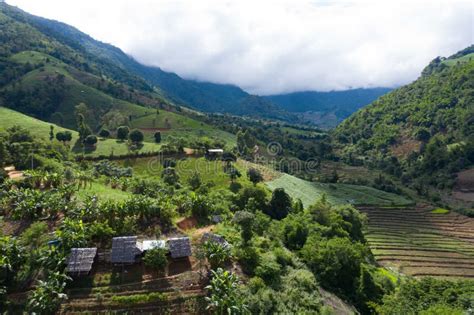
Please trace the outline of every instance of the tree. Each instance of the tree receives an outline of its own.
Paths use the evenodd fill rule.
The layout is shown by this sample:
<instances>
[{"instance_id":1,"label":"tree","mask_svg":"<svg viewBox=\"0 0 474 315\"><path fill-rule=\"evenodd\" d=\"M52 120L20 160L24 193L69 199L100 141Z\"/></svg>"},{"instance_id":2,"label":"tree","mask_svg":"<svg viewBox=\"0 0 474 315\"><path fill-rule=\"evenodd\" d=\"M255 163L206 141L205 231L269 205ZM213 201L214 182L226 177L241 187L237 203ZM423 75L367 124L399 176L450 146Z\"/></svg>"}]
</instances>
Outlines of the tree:
<instances>
[{"instance_id":1,"label":"tree","mask_svg":"<svg viewBox=\"0 0 474 315\"><path fill-rule=\"evenodd\" d=\"M161 143L161 133L162 132L158 131L154 134L155 143Z\"/></svg>"},{"instance_id":2,"label":"tree","mask_svg":"<svg viewBox=\"0 0 474 315\"><path fill-rule=\"evenodd\" d=\"M77 126L79 134L79 139L80 143L83 143L86 137L92 134L92 132L88 125L85 122L85 120L83 114L78 114L77 117Z\"/></svg>"},{"instance_id":3,"label":"tree","mask_svg":"<svg viewBox=\"0 0 474 315\"><path fill-rule=\"evenodd\" d=\"M166 267L167 263L166 250L162 248L153 248L151 249L146 251L143 261L146 266L157 269L162 270Z\"/></svg>"},{"instance_id":4,"label":"tree","mask_svg":"<svg viewBox=\"0 0 474 315\"><path fill-rule=\"evenodd\" d=\"M87 136L84 140L84 144L86 144L88 146L94 146L97 142L98 141L96 136L92 135Z\"/></svg>"},{"instance_id":5,"label":"tree","mask_svg":"<svg viewBox=\"0 0 474 315\"><path fill-rule=\"evenodd\" d=\"M60 132L57 132L56 135L56 139L61 142L63 142L64 145L72 140L72 133L69 131L64 131Z\"/></svg>"},{"instance_id":6,"label":"tree","mask_svg":"<svg viewBox=\"0 0 474 315\"><path fill-rule=\"evenodd\" d=\"M269 206L266 213L274 219L280 220L286 217L291 210L292 204L291 197L287 194L283 188L278 188L273 191Z\"/></svg>"},{"instance_id":7,"label":"tree","mask_svg":"<svg viewBox=\"0 0 474 315\"><path fill-rule=\"evenodd\" d=\"M56 235L61 242L62 247L67 250L71 248L78 247L83 247L87 245L88 237L86 233L86 229L84 225L82 220L77 220L66 218L61 225L60 229L56 230Z\"/></svg>"},{"instance_id":8,"label":"tree","mask_svg":"<svg viewBox=\"0 0 474 315\"><path fill-rule=\"evenodd\" d=\"M134 143L139 143L143 142L144 138L144 134L139 130L137 129L135 129L131 131L129 135L129 139Z\"/></svg>"},{"instance_id":9,"label":"tree","mask_svg":"<svg viewBox=\"0 0 474 315\"><path fill-rule=\"evenodd\" d=\"M50 128L49 139L51 142L54 138L54 126L52 125L50 125Z\"/></svg>"},{"instance_id":10,"label":"tree","mask_svg":"<svg viewBox=\"0 0 474 315\"><path fill-rule=\"evenodd\" d=\"M126 140L130 131L128 126L120 126L117 130L117 137L118 139L123 141Z\"/></svg>"},{"instance_id":11,"label":"tree","mask_svg":"<svg viewBox=\"0 0 474 315\"><path fill-rule=\"evenodd\" d=\"M169 185L174 185L179 182L179 177L175 169L176 168L168 167L162 171L162 175L161 173L164 182Z\"/></svg>"},{"instance_id":12,"label":"tree","mask_svg":"<svg viewBox=\"0 0 474 315\"><path fill-rule=\"evenodd\" d=\"M227 172L230 178L232 183L238 178L241 177L241 174L239 170L233 166L230 166L227 170Z\"/></svg>"},{"instance_id":13,"label":"tree","mask_svg":"<svg viewBox=\"0 0 474 315\"><path fill-rule=\"evenodd\" d=\"M321 240L319 235L315 235L309 237L301 251L303 259L311 269L323 286L335 290L342 290L345 294L350 294L356 290L356 285L360 276L360 266L364 259L364 247L359 243L354 244L347 238L332 238L328 240Z\"/></svg>"},{"instance_id":14,"label":"tree","mask_svg":"<svg viewBox=\"0 0 474 315\"><path fill-rule=\"evenodd\" d=\"M108 138L110 135L110 131L107 129L101 129L99 133L99 136L103 138Z\"/></svg>"},{"instance_id":15,"label":"tree","mask_svg":"<svg viewBox=\"0 0 474 315\"><path fill-rule=\"evenodd\" d=\"M193 172L193 174L189 177L188 182L188 183L192 190L196 190L202 185L202 181L200 176L198 172Z\"/></svg>"},{"instance_id":16,"label":"tree","mask_svg":"<svg viewBox=\"0 0 474 315\"><path fill-rule=\"evenodd\" d=\"M237 211L234 216L232 221L240 226L241 231L241 235L242 241L244 245L248 244L248 243L252 237L253 231L252 229L255 216L254 214L247 211Z\"/></svg>"},{"instance_id":17,"label":"tree","mask_svg":"<svg viewBox=\"0 0 474 315\"><path fill-rule=\"evenodd\" d=\"M250 181L255 185L263 180L263 177L261 173L258 169L254 168L249 168L247 172L247 176Z\"/></svg>"},{"instance_id":18,"label":"tree","mask_svg":"<svg viewBox=\"0 0 474 315\"><path fill-rule=\"evenodd\" d=\"M228 271L218 267L217 271L211 270L212 276L210 283L206 288L209 292L210 296L205 298L208 303L207 309L211 310L215 314L223 315L226 314L231 315L244 314L248 312L246 306L238 293L238 286L239 280L237 276Z\"/></svg>"}]
</instances>

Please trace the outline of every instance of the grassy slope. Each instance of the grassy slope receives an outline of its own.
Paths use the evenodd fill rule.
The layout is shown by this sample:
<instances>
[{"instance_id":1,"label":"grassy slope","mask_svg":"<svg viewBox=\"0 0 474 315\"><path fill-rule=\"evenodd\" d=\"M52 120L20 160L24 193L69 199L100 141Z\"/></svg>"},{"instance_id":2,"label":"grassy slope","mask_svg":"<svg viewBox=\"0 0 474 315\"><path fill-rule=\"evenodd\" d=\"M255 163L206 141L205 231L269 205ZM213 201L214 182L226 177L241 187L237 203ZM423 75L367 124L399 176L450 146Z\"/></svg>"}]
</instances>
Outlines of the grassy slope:
<instances>
[{"instance_id":1,"label":"grassy slope","mask_svg":"<svg viewBox=\"0 0 474 315\"><path fill-rule=\"evenodd\" d=\"M111 200L115 201L124 200L133 195L129 192L124 191L120 190L111 188L111 187L98 182L93 182L91 186L84 189L77 190L76 196L81 200L85 200L85 197L95 195L101 200Z\"/></svg>"},{"instance_id":2,"label":"grassy slope","mask_svg":"<svg viewBox=\"0 0 474 315\"><path fill-rule=\"evenodd\" d=\"M277 188L284 188L287 193L292 197L301 199L305 207L310 206L324 194L326 194L329 201L335 204L343 204L350 203L358 205L362 204L379 205L406 205L412 203L404 197L378 190L370 187L345 184L332 184L309 182L287 174L285 174L276 179L266 183L269 188L273 190Z\"/></svg>"},{"instance_id":3,"label":"grassy slope","mask_svg":"<svg viewBox=\"0 0 474 315\"><path fill-rule=\"evenodd\" d=\"M75 127L74 107L81 102L86 103L93 113L88 119L94 127L100 124L100 116L111 110L119 110L125 117L132 116L133 118L130 124L132 128L152 128L169 129L162 132L164 142L168 136L183 137L189 140L204 136L219 138L232 146L236 143L235 135L217 129L210 125L202 123L191 118L171 112L163 110L157 116L155 109L145 107L114 98L77 80L69 71L70 67L53 57L42 53L30 51L25 51L12 56L11 60L16 62L36 64L49 59L43 70L38 69L30 72L21 79L21 86L25 89L32 89L36 87L40 88L46 78L55 76L59 73L65 75L65 83L67 87L67 94L58 111L62 113L65 119L64 125L70 127ZM145 131L146 141L153 142L153 137L154 131Z\"/></svg>"},{"instance_id":4,"label":"grassy slope","mask_svg":"<svg viewBox=\"0 0 474 315\"><path fill-rule=\"evenodd\" d=\"M51 124L55 127L55 132L62 131L67 129L53 124L42 121L6 108L0 106L0 129L7 129L15 125L20 125L29 130L35 135L44 139L49 139L49 133ZM114 155L122 155L128 153L128 148L126 144L118 142L113 139L100 139L95 150L91 152L86 152L86 155L94 156L105 155L109 155L113 149ZM144 145L139 152L147 152L158 151L161 146L159 144L151 143L144 143ZM71 131L73 138L72 144L77 140L78 136L77 132ZM82 153L82 150L73 152L77 154Z\"/></svg>"},{"instance_id":5,"label":"grassy slope","mask_svg":"<svg viewBox=\"0 0 474 315\"><path fill-rule=\"evenodd\" d=\"M460 63L469 62L473 60L474 60L474 53L470 53L461 57L452 59L447 59L442 62L444 64L451 66L458 64L458 62Z\"/></svg>"},{"instance_id":6,"label":"grassy slope","mask_svg":"<svg viewBox=\"0 0 474 315\"><path fill-rule=\"evenodd\" d=\"M186 183L189 178L194 172L198 172L204 184L212 184L214 188L228 188L231 183L229 176L223 171L223 163L220 161L209 161L204 158L189 157L178 160L176 168L181 183ZM121 162L123 166L129 166L133 168L135 174L147 178L153 178L160 177L163 169L161 157L152 157L150 158L141 158L125 160ZM236 166L242 174L242 176L239 180L240 183L250 183L245 175L245 169L236 163Z\"/></svg>"}]
</instances>

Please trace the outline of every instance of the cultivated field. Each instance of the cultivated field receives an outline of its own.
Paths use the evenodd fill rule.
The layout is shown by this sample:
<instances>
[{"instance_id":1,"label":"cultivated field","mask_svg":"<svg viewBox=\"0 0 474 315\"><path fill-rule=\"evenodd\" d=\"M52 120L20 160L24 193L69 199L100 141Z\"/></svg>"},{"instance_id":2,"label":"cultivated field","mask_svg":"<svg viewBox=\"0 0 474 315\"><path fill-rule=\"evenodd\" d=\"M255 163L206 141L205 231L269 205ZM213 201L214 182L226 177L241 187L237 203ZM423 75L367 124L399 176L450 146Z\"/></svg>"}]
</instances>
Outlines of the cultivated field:
<instances>
[{"instance_id":1,"label":"cultivated field","mask_svg":"<svg viewBox=\"0 0 474 315\"><path fill-rule=\"evenodd\" d=\"M425 206L393 208L373 207L358 207L361 211L367 214L369 221L366 237L377 261L383 266L397 269L400 273L415 276L422 276L474 278L474 219L452 212L448 212L443 209L435 209Z\"/></svg>"},{"instance_id":2,"label":"cultivated field","mask_svg":"<svg viewBox=\"0 0 474 315\"><path fill-rule=\"evenodd\" d=\"M300 198L305 207L312 205L325 193L330 202L334 204L346 204L348 203L358 205L381 205L385 206L398 205L409 205L411 201L401 196L394 194L378 190L371 187L346 184L333 184L313 182L306 181L284 173L283 175L273 180L266 183L271 190L278 188L284 188L287 193L293 198Z\"/></svg>"},{"instance_id":3,"label":"cultivated field","mask_svg":"<svg viewBox=\"0 0 474 315\"><path fill-rule=\"evenodd\" d=\"M174 260L170 259L166 272L158 273L150 271L140 263L127 266L115 266L102 262L95 266L90 276L78 278L67 291L68 300L62 304L60 313L69 314L110 312L117 313L145 313L150 314L199 313L204 310L205 281L198 271L199 265L195 259Z\"/></svg>"}]
</instances>

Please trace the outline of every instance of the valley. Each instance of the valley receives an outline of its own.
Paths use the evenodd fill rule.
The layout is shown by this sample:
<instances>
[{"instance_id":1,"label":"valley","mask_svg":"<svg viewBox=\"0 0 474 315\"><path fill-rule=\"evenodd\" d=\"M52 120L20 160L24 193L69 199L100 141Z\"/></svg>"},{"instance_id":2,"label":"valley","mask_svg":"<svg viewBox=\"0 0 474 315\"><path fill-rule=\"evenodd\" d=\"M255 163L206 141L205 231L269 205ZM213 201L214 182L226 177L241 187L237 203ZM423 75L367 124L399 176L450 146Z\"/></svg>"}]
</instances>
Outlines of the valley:
<instances>
[{"instance_id":1,"label":"valley","mask_svg":"<svg viewBox=\"0 0 474 315\"><path fill-rule=\"evenodd\" d=\"M473 45L447 57L435 57L414 82L395 88L353 88L343 91L319 92L311 91L263 96L253 95L236 86L185 79L158 67L141 64L118 48L99 41L69 25L32 15L0 0L0 313L12 314L272 314L413 314L430 315L465 314L474 308L474 70Z\"/></svg>"}]
</instances>

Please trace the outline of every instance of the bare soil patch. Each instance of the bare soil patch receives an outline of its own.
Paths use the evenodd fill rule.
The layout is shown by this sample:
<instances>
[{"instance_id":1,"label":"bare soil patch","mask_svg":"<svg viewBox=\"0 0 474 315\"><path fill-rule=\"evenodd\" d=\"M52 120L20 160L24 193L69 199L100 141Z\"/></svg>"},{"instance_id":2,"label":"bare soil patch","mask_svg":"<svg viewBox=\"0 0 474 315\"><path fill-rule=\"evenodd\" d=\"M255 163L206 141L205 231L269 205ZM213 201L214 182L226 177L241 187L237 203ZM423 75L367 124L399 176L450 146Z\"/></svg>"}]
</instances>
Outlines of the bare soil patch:
<instances>
[{"instance_id":1,"label":"bare soil patch","mask_svg":"<svg viewBox=\"0 0 474 315\"><path fill-rule=\"evenodd\" d=\"M474 202L474 168L472 169L466 170L459 173L458 174L455 186L453 190L452 196L457 199L468 202Z\"/></svg>"}]
</instances>

